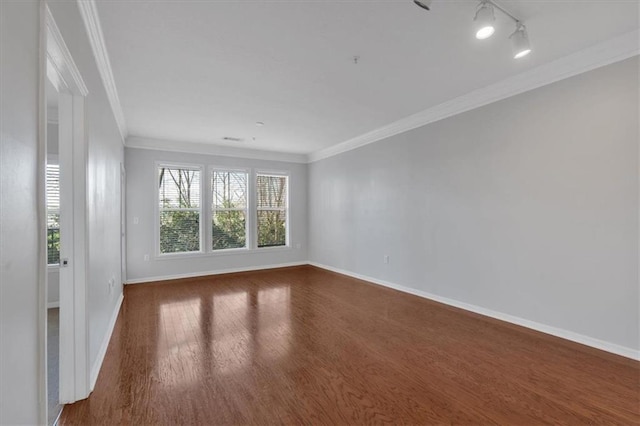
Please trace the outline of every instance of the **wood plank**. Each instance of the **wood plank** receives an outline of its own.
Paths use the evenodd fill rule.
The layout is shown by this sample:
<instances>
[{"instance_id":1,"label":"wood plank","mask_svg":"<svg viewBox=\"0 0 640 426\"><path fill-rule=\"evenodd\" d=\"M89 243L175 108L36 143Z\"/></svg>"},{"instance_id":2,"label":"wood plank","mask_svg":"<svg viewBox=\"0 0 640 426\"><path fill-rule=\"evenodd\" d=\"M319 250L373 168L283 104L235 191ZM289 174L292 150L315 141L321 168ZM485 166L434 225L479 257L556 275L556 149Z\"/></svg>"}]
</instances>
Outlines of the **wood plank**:
<instances>
[{"instance_id":1,"label":"wood plank","mask_svg":"<svg viewBox=\"0 0 640 426\"><path fill-rule=\"evenodd\" d=\"M640 424L640 363L568 341L331 272L308 266L125 286L124 302L94 391L88 399L65 407L59 424L356 424L372 423L415 424L453 423L470 424Z\"/></svg>"}]
</instances>

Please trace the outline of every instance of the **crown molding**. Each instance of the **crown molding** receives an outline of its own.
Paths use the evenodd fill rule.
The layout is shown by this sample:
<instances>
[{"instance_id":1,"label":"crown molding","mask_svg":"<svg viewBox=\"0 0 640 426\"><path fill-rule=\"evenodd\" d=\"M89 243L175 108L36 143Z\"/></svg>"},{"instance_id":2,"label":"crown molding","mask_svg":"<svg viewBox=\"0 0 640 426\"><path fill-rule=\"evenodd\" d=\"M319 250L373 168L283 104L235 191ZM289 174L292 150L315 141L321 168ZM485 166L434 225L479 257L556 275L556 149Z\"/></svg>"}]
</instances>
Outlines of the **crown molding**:
<instances>
[{"instance_id":1,"label":"crown molding","mask_svg":"<svg viewBox=\"0 0 640 426\"><path fill-rule=\"evenodd\" d=\"M188 153L242 158L273 161L278 161L294 163L307 163L307 154L288 153L273 151L257 150L230 146L201 143L177 141L131 136L126 139L125 147L129 148Z\"/></svg>"},{"instance_id":2,"label":"crown molding","mask_svg":"<svg viewBox=\"0 0 640 426\"><path fill-rule=\"evenodd\" d=\"M474 91L394 122L390 124L327 148L308 154L308 162L314 162L346 152L416 128L465 112L553 83L579 74L629 58L640 54L640 31L636 30L617 37L524 72L491 85Z\"/></svg>"},{"instance_id":3,"label":"crown molding","mask_svg":"<svg viewBox=\"0 0 640 426\"><path fill-rule=\"evenodd\" d=\"M124 116L118 94L101 26L95 1L93 0L77 0L78 5L88 36L89 40L96 62L97 67L105 88L106 93L116 122L123 142L125 141L128 133Z\"/></svg>"},{"instance_id":4,"label":"crown molding","mask_svg":"<svg viewBox=\"0 0 640 426\"><path fill-rule=\"evenodd\" d=\"M46 17L46 34L47 44L46 48L47 76L58 92L67 89L73 91L82 96L87 96L88 90L76 65L57 25L49 7L45 5Z\"/></svg>"}]
</instances>

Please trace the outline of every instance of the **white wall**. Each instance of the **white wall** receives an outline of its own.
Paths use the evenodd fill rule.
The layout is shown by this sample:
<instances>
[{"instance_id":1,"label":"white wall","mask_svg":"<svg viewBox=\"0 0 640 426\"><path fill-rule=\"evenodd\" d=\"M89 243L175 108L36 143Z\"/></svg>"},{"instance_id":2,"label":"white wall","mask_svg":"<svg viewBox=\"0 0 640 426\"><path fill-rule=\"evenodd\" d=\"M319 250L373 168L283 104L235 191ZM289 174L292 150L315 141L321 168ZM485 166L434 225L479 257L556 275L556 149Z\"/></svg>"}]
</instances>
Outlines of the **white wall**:
<instances>
[{"instance_id":1,"label":"white wall","mask_svg":"<svg viewBox=\"0 0 640 426\"><path fill-rule=\"evenodd\" d=\"M47 152L48 156L52 156L52 162L57 164L57 157L59 153L59 146L58 142L59 138L58 130L59 132L59 127L57 123L49 122L47 125Z\"/></svg>"},{"instance_id":2,"label":"white wall","mask_svg":"<svg viewBox=\"0 0 640 426\"><path fill-rule=\"evenodd\" d=\"M638 57L614 64L311 164L309 168L310 260L315 262L609 342L631 350L640 348L638 269L638 89ZM391 256L389 264L382 263L384 254Z\"/></svg>"},{"instance_id":3,"label":"white wall","mask_svg":"<svg viewBox=\"0 0 640 426\"><path fill-rule=\"evenodd\" d=\"M58 266L49 266L47 272L47 307L52 308L59 307L60 295L59 296L60 284L60 272Z\"/></svg>"},{"instance_id":4,"label":"white wall","mask_svg":"<svg viewBox=\"0 0 640 426\"><path fill-rule=\"evenodd\" d=\"M87 311L89 315L89 354L90 366L93 371L100 360L99 354L109 331L109 322L115 309L118 298L122 291L120 265L120 165L124 160L124 150L119 132L99 74L77 3L73 1L56 0L49 2L51 11L56 22L87 87L89 92L86 103L88 146L87 180L88 254L88 292ZM115 288L110 293L108 283L113 276L117 282Z\"/></svg>"},{"instance_id":5,"label":"white wall","mask_svg":"<svg viewBox=\"0 0 640 426\"><path fill-rule=\"evenodd\" d=\"M1 89L1 141L0 198L1 202L0 263L1 267L0 306L0 424L36 424L39 419L39 372L38 355L41 350L38 334L39 309L38 302L38 253L45 239L38 240L37 214L38 152L39 19L39 1L2 1L1 6ZM123 156L122 143L101 82L81 19L75 2L49 2L53 15L89 90L87 101L87 120L89 144L88 164L89 220L89 281L88 308L90 323L90 363L94 364L106 334L108 322L122 287L118 286L112 293L108 292L107 281L114 274L120 282L119 201L119 171Z\"/></svg>"},{"instance_id":6,"label":"white wall","mask_svg":"<svg viewBox=\"0 0 640 426\"><path fill-rule=\"evenodd\" d=\"M11 2L1 1L0 6L0 62L2 69L0 76L0 331L0 424L34 424L38 423L39 403L39 363L38 356L40 348L38 334L38 254L40 250L37 225L38 139L38 94L39 4L35 1Z\"/></svg>"},{"instance_id":7,"label":"white wall","mask_svg":"<svg viewBox=\"0 0 640 426\"><path fill-rule=\"evenodd\" d=\"M139 281L186 275L206 274L224 270L250 268L307 261L307 168L306 164L206 155L126 148L127 192L127 280L132 281ZM154 245L156 240L155 209L158 203L156 186L157 176L156 165L158 161L252 169L290 171L290 249L261 249L239 254L222 254L218 253L177 258L157 258ZM134 224L133 217L138 217L139 223ZM149 255L149 261L144 260L144 255Z\"/></svg>"}]
</instances>

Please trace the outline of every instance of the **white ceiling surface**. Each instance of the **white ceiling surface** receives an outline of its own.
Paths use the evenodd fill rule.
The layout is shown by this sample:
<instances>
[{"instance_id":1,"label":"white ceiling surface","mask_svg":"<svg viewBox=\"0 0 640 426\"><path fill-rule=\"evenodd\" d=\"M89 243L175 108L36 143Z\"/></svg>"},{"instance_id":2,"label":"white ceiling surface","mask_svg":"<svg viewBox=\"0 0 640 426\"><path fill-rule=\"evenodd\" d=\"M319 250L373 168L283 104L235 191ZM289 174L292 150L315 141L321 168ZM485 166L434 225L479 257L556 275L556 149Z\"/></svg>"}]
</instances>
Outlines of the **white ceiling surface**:
<instances>
[{"instance_id":1,"label":"white ceiling surface","mask_svg":"<svg viewBox=\"0 0 640 426\"><path fill-rule=\"evenodd\" d=\"M311 153L350 139L446 101L638 28L638 1L503 1L499 3L521 18L527 26L534 51L525 59L513 60L508 38L515 25L499 14L496 34L485 42L474 39L471 25L477 1L434 1L430 13L418 8L411 0L323 1L304 0L258 1L135 1L99 0L98 9L116 83L130 136L224 145L223 136L240 137L245 141L225 144L239 147L295 153ZM267 124L261 128L254 125L258 120ZM354 54L360 57L357 65L353 61Z\"/></svg>"}]
</instances>

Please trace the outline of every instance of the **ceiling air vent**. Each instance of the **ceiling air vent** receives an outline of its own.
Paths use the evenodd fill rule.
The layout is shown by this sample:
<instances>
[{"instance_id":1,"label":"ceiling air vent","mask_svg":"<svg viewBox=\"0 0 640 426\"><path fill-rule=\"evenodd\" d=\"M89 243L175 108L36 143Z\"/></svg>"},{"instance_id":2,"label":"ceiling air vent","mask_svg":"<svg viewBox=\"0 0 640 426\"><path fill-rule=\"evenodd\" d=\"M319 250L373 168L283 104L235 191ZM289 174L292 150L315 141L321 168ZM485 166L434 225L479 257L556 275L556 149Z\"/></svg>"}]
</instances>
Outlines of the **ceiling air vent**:
<instances>
[{"instance_id":1,"label":"ceiling air vent","mask_svg":"<svg viewBox=\"0 0 640 426\"><path fill-rule=\"evenodd\" d=\"M242 142L243 140L242 138L232 137L223 137L224 142L225 141L232 142Z\"/></svg>"}]
</instances>

